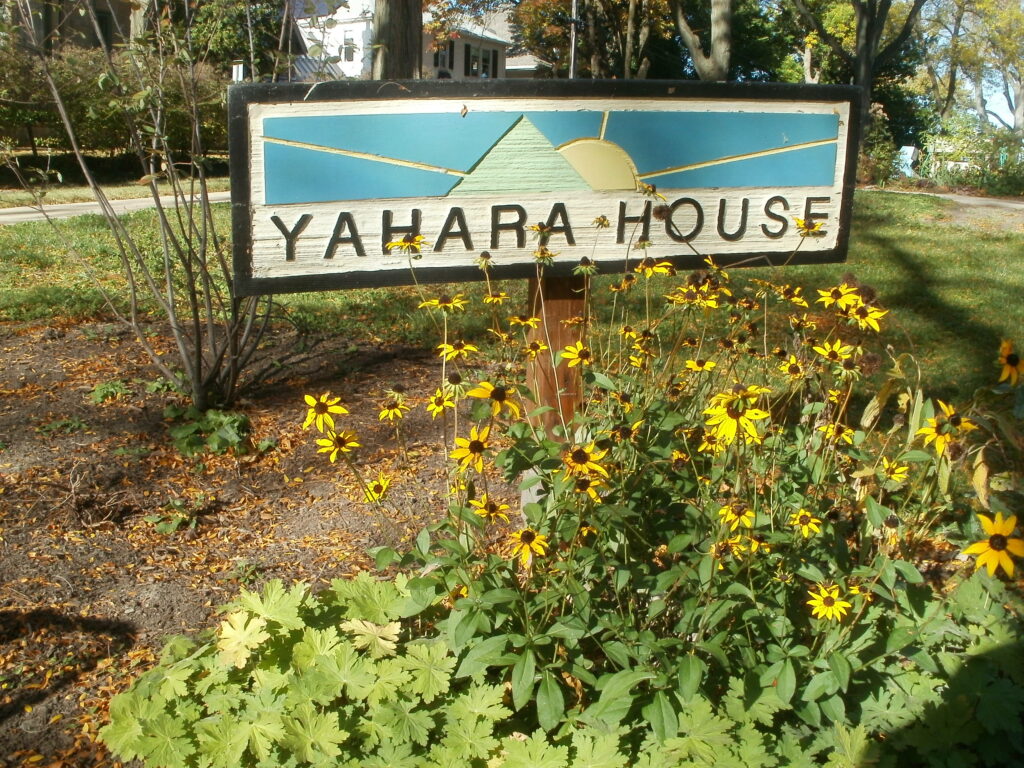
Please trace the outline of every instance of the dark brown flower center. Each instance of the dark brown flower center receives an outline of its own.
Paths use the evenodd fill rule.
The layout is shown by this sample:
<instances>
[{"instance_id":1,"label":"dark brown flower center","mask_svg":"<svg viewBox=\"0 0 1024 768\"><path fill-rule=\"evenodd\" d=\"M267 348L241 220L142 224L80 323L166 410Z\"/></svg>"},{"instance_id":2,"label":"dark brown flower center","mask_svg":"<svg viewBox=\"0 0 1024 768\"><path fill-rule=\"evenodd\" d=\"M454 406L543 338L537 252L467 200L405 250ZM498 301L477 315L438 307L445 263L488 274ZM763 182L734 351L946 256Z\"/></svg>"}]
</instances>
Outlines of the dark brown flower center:
<instances>
[{"instance_id":1,"label":"dark brown flower center","mask_svg":"<svg viewBox=\"0 0 1024 768\"><path fill-rule=\"evenodd\" d=\"M577 491L584 492L590 488L591 484L591 480L585 477L581 477L576 480L575 484L575 488Z\"/></svg>"},{"instance_id":2,"label":"dark brown flower center","mask_svg":"<svg viewBox=\"0 0 1024 768\"><path fill-rule=\"evenodd\" d=\"M385 488L382 483L376 482L371 486L372 493L376 495L380 495L384 492Z\"/></svg>"},{"instance_id":3,"label":"dark brown flower center","mask_svg":"<svg viewBox=\"0 0 1024 768\"><path fill-rule=\"evenodd\" d=\"M536 535L532 530L526 528L520 535L520 541L528 546L535 541Z\"/></svg>"},{"instance_id":4,"label":"dark brown flower center","mask_svg":"<svg viewBox=\"0 0 1024 768\"><path fill-rule=\"evenodd\" d=\"M591 353L588 349L584 348L579 351L577 357L581 360L589 360L591 357Z\"/></svg>"},{"instance_id":5,"label":"dark brown flower center","mask_svg":"<svg viewBox=\"0 0 1024 768\"><path fill-rule=\"evenodd\" d=\"M827 608L831 608L835 604L835 600L832 596L827 596L822 599L822 605Z\"/></svg>"},{"instance_id":6,"label":"dark brown flower center","mask_svg":"<svg viewBox=\"0 0 1024 768\"><path fill-rule=\"evenodd\" d=\"M485 446L483 442L479 440L471 440L468 445L468 449L471 453L480 454L485 450Z\"/></svg>"},{"instance_id":7,"label":"dark brown flower center","mask_svg":"<svg viewBox=\"0 0 1024 768\"><path fill-rule=\"evenodd\" d=\"M951 425L956 428L960 427L962 423L962 417L957 413L953 413L948 420Z\"/></svg>"},{"instance_id":8,"label":"dark brown flower center","mask_svg":"<svg viewBox=\"0 0 1024 768\"><path fill-rule=\"evenodd\" d=\"M571 452L570 457L574 463L580 465L588 463L590 459L590 455L585 449L577 448Z\"/></svg>"},{"instance_id":9,"label":"dark brown flower center","mask_svg":"<svg viewBox=\"0 0 1024 768\"><path fill-rule=\"evenodd\" d=\"M506 388L502 387L494 387L489 396L493 400L499 403L504 402L507 398L507 392Z\"/></svg>"},{"instance_id":10,"label":"dark brown flower center","mask_svg":"<svg viewBox=\"0 0 1024 768\"><path fill-rule=\"evenodd\" d=\"M797 364L790 364L787 369L787 372L792 375L797 375L801 373L801 367Z\"/></svg>"},{"instance_id":11,"label":"dark brown flower center","mask_svg":"<svg viewBox=\"0 0 1024 768\"><path fill-rule=\"evenodd\" d=\"M485 511L490 515L495 515L499 511L498 504L492 501L488 501L485 505Z\"/></svg>"},{"instance_id":12,"label":"dark brown flower center","mask_svg":"<svg viewBox=\"0 0 1024 768\"><path fill-rule=\"evenodd\" d=\"M806 514L802 514L799 518L799 524L802 526L808 526L811 521L811 517Z\"/></svg>"},{"instance_id":13,"label":"dark brown flower center","mask_svg":"<svg viewBox=\"0 0 1024 768\"><path fill-rule=\"evenodd\" d=\"M329 407L326 403L322 401L318 401L313 408L314 412L319 415L327 414L329 411Z\"/></svg>"},{"instance_id":14,"label":"dark brown flower center","mask_svg":"<svg viewBox=\"0 0 1024 768\"><path fill-rule=\"evenodd\" d=\"M1004 551L1007 547L1007 536L1000 534L994 534L989 539L989 545L992 550L999 551Z\"/></svg>"},{"instance_id":15,"label":"dark brown flower center","mask_svg":"<svg viewBox=\"0 0 1024 768\"><path fill-rule=\"evenodd\" d=\"M893 528L897 528L899 524L899 519L894 515L890 515L885 519L884 524L886 527Z\"/></svg>"},{"instance_id":16,"label":"dark brown flower center","mask_svg":"<svg viewBox=\"0 0 1024 768\"><path fill-rule=\"evenodd\" d=\"M454 386L461 384L462 380L461 376L456 372L452 372L454 373L449 374L447 378L448 383Z\"/></svg>"},{"instance_id":17,"label":"dark brown flower center","mask_svg":"<svg viewBox=\"0 0 1024 768\"><path fill-rule=\"evenodd\" d=\"M1011 353L1006 356L1005 361L1006 365L1014 368L1018 366L1020 362L1020 358L1018 354L1014 353Z\"/></svg>"}]
</instances>

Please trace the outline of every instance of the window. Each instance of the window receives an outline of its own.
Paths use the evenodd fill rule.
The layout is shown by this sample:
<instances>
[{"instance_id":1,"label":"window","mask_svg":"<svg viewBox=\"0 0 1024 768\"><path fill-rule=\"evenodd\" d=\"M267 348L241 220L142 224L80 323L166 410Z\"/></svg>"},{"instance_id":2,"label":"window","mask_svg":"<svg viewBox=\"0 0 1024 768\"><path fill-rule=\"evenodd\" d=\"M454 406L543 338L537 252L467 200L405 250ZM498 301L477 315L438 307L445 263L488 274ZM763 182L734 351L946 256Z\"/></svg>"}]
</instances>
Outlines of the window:
<instances>
[{"instance_id":1,"label":"window","mask_svg":"<svg viewBox=\"0 0 1024 768\"><path fill-rule=\"evenodd\" d=\"M354 38L349 34L345 32L343 46L344 58L346 62L353 62L355 59L355 52L356 48Z\"/></svg>"}]
</instances>

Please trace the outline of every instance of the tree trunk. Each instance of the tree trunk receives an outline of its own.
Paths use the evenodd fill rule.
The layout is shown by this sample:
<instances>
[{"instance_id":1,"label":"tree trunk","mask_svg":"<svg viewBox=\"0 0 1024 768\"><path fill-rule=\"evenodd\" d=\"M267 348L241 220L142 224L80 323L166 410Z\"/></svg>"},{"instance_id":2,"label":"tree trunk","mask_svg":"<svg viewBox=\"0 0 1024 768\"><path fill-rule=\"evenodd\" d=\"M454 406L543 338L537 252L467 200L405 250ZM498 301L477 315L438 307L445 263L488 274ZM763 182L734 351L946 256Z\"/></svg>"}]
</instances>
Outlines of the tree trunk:
<instances>
[{"instance_id":1,"label":"tree trunk","mask_svg":"<svg viewBox=\"0 0 1024 768\"><path fill-rule=\"evenodd\" d=\"M373 79L412 79L420 77L422 60L422 5L420 0L375 0L374 28L375 32L373 65L372 72Z\"/></svg>"},{"instance_id":2,"label":"tree trunk","mask_svg":"<svg viewBox=\"0 0 1024 768\"><path fill-rule=\"evenodd\" d=\"M711 0L711 40L709 52L705 52L700 38L687 22L681 0L670 0L670 4L680 36L690 55L700 80L717 81L727 80L731 56L731 36L732 0Z\"/></svg>"}]
</instances>

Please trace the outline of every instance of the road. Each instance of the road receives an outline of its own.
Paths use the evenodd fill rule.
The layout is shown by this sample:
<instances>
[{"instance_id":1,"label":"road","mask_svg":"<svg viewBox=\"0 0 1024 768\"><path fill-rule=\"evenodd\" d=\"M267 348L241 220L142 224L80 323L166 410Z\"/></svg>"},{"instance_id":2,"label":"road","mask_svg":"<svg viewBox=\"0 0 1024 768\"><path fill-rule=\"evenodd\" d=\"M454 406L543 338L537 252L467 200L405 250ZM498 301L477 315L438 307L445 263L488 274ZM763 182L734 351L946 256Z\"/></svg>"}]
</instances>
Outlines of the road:
<instances>
[{"instance_id":1,"label":"road","mask_svg":"<svg viewBox=\"0 0 1024 768\"><path fill-rule=\"evenodd\" d=\"M40 207L29 206L0 209L0 226L30 221L39 221L48 218L69 218L86 214L99 214L101 210L97 202L53 204ZM146 198L119 200L111 200L110 205L117 214L140 210L155 206L152 197ZM230 192L211 192L208 197L212 203L230 202ZM174 205L174 196L163 196L159 199L164 206Z\"/></svg>"}]
</instances>

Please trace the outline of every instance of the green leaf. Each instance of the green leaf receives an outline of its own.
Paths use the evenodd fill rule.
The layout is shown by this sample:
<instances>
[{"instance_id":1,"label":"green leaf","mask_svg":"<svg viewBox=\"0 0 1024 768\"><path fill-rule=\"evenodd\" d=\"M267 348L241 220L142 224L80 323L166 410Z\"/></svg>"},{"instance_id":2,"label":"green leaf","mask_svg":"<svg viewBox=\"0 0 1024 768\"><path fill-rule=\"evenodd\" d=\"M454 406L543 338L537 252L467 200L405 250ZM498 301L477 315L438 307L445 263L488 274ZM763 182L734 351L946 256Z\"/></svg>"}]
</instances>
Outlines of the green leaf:
<instances>
[{"instance_id":1,"label":"green leaf","mask_svg":"<svg viewBox=\"0 0 1024 768\"><path fill-rule=\"evenodd\" d=\"M782 702L787 704L791 701L796 689L796 675L793 663L791 659L785 659L782 663L782 667L779 672L776 681L776 694Z\"/></svg>"},{"instance_id":2,"label":"green leaf","mask_svg":"<svg viewBox=\"0 0 1024 768\"><path fill-rule=\"evenodd\" d=\"M819 705L823 714L833 723L845 723L846 719L846 714L845 705L842 698L838 695L834 695L820 701Z\"/></svg>"},{"instance_id":3,"label":"green leaf","mask_svg":"<svg viewBox=\"0 0 1024 768\"><path fill-rule=\"evenodd\" d=\"M382 625L359 619L349 619L340 625L341 629L354 636L352 641L355 648L367 650L371 658L377 659L395 654L401 624L397 621Z\"/></svg>"},{"instance_id":4,"label":"green leaf","mask_svg":"<svg viewBox=\"0 0 1024 768\"><path fill-rule=\"evenodd\" d=\"M507 644L507 635L496 635L480 642L474 646L466 653L455 674L455 678L471 677L483 672L491 665L495 663L503 654Z\"/></svg>"},{"instance_id":5,"label":"green leaf","mask_svg":"<svg viewBox=\"0 0 1024 768\"><path fill-rule=\"evenodd\" d=\"M455 699L449 710L448 719L482 718L494 722L504 719L508 716L509 710L503 705L504 691L502 687L490 685L473 684L468 691Z\"/></svg>"},{"instance_id":6,"label":"green leaf","mask_svg":"<svg viewBox=\"0 0 1024 768\"><path fill-rule=\"evenodd\" d=\"M812 702L826 694L830 695L838 689L838 683L834 674L830 671L818 673L811 678L801 697L803 701Z\"/></svg>"},{"instance_id":7,"label":"green leaf","mask_svg":"<svg viewBox=\"0 0 1024 768\"><path fill-rule=\"evenodd\" d=\"M863 727L849 728L837 722L833 728L835 749L829 756L826 765L830 768L859 768L866 765L874 765L877 761L877 747L870 738L868 731Z\"/></svg>"},{"instance_id":8,"label":"green leaf","mask_svg":"<svg viewBox=\"0 0 1024 768\"><path fill-rule=\"evenodd\" d=\"M716 756L734 742L729 733L731 724L727 719L716 716L709 702L701 697L696 697L679 715L679 732L685 735L666 740L665 747L678 754L680 758L694 757L710 765L716 764Z\"/></svg>"},{"instance_id":9,"label":"green leaf","mask_svg":"<svg viewBox=\"0 0 1024 768\"><path fill-rule=\"evenodd\" d=\"M636 687L645 680L653 678L654 674L650 672L624 670L599 679L601 694L598 701L585 710L580 719L592 724L602 723L606 726L617 726L629 711L637 695Z\"/></svg>"},{"instance_id":10,"label":"green leaf","mask_svg":"<svg viewBox=\"0 0 1024 768\"><path fill-rule=\"evenodd\" d=\"M572 742L574 754L573 765L577 768L625 768L628 759L620 752L618 735L614 733L597 734L583 729L573 731Z\"/></svg>"},{"instance_id":11,"label":"green leaf","mask_svg":"<svg viewBox=\"0 0 1024 768\"><path fill-rule=\"evenodd\" d=\"M511 678L513 706L518 711L528 702L532 695L534 686L535 668L535 661L532 649L526 647L512 669Z\"/></svg>"},{"instance_id":12,"label":"green leaf","mask_svg":"<svg viewBox=\"0 0 1024 768\"><path fill-rule=\"evenodd\" d=\"M658 691L651 702L642 709L643 716L650 725L656 737L663 742L667 739L676 736L678 732L678 721L675 711L668 698L663 691Z\"/></svg>"},{"instance_id":13,"label":"green leaf","mask_svg":"<svg viewBox=\"0 0 1024 768\"><path fill-rule=\"evenodd\" d=\"M138 705L137 696L133 689L112 698L110 705L110 724L100 729L99 734L100 738L112 751L125 760L132 760L143 756L140 750L143 729L136 716Z\"/></svg>"},{"instance_id":14,"label":"green leaf","mask_svg":"<svg viewBox=\"0 0 1024 768\"><path fill-rule=\"evenodd\" d=\"M141 756L148 765L169 768L185 768L187 759L195 752L195 747L186 736L185 724L178 718L173 715L164 713L147 722L144 733L139 743Z\"/></svg>"},{"instance_id":15,"label":"green leaf","mask_svg":"<svg viewBox=\"0 0 1024 768\"><path fill-rule=\"evenodd\" d=\"M893 560L892 564L903 576L906 581L911 584L919 584L923 582L924 578L918 570L912 563L902 560Z\"/></svg>"},{"instance_id":16,"label":"green leaf","mask_svg":"<svg viewBox=\"0 0 1024 768\"><path fill-rule=\"evenodd\" d=\"M429 742L430 732L434 726L434 722L428 710L417 710L415 702L404 700L395 700L388 703L374 712L373 719L379 721L391 731L393 739L414 743L424 746Z\"/></svg>"},{"instance_id":17,"label":"green leaf","mask_svg":"<svg viewBox=\"0 0 1024 768\"><path fill-rule=\"evenodd\" d=\"M283 718L284 735L282 745L293 752L298 760L311 763L324 762L326 758L335 758L341 753L340 744L348 737L348 733L340 727L337 712L319 712L311 704L305 703L295 708L293 716Z\"/></svg>"},{"instance_id":18,"label":"green leaf","mask_svg":"<svg viewBox=\"0 0 1024 768\"><path fill-rule=\"evenodd\" d=\"M429 702L449 689L449 681L456 662L443 641L411 642L405 646L406 656L402 658L402 664L414 675L409 689L425 702Z\"/></svg>"},{"instance_id":19,"label":"green leaf","mask_svg":"<svg viewBox=\"0 0 1024 768\"><path fill-rule=\"evenodd\" d=\"M833 652L828 658L828 663L830 668L839 684L839 688L845 692L848 688L852 671L852 667L848 659L841 652Z\"/></svg>"},{"instance_id":20,"label":"green leaf","mask_svg":"<svg viewBox=\"0 0 1024 768\"><path fill-rule=\"evenodd\" d=\"M568 748L563 746L554 746L549 743L543 732L536 731L524 740L506 738L500 743L506 754L501 768L567 768L568 762Z\"/></svg>"},{"instance_id":21,"label":"green leaf","mask_svg":"<svg viewBox=\"0 0 1024 768\"><path fill-rule=\"evenodd\" d=\"M678 690L684 702L690 700L698 691L706 666L705 662L693 654L688 654L682 658L677 668L678 680Z\"/></svg>"},{"instance_id":22,"label":"green leaf","mask_svg":"<svg viewBox=\"0 0 1024 768\"><path fill-rule=\"evenodd\" d=\"M874 528L882 528L885 520L888 516L892 514L892 510L880 504L871 496L867 496L866 501L866 510L868 518Z\"/></svg>"},{"instance_id":23,"label":"green leaf","mask_svg":"<svg viewBox=\"0 0 1024 768\"><path fill-rule=\"evenodd\" d=\"M267 625L265 620L260 617L250 617L243 611L238 611L228 615L227 620L221 622L217 643L217 647L223 662L239 668L245 667L252 652L264 642L269 639L270 635L263 631Z\"/></svg>"},{"instance_id":24,"label":"green leaf","mask_svg":"<svg viewBox=\"0 0 1024 768\"><path fill-rule=\"evenodd\" d=\"M305 623L299 616L299 610L305 603L308 593L308 587L302 582L297 582L286 592L281 579L275 579L265 584L262 595L243 589L238 601L239 605L269 622L274 622L287 631L304 628Z\"/></svg>"},{"instance_id":25,"label":"green leaf","mask_svg":"<svg viewBox=\"0 0 1024 768\"><path fill-rule=\"evenodd\" d=\"M564 712L564 697L560 686L551 671L543 671L536 699L538 722L545 731L551 731L560 723Z\"/></svg>"},{"instance_id":26,"label":"green leaf","mask_svg":"<svg viewBox=\"0 0 1024 768\"><path fill-rule=\"evenodd\" d=\"M227 714L205 718L197 723L195 729L199 753L208 758L213 768L237 768L248 745L249 737L248 729L243 727L236 717Z\"/></svg>"}]
</instances>

